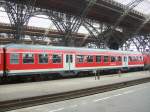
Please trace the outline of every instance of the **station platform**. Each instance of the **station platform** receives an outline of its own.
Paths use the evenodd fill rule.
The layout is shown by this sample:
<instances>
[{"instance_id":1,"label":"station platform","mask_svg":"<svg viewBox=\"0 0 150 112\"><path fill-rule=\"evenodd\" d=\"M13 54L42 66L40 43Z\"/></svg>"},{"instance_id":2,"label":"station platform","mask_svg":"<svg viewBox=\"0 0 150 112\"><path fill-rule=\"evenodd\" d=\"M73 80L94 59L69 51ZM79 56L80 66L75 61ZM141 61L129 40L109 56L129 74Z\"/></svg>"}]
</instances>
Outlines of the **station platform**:
<instances>
[{"instance_id":1,"label":"station platform","mask_svg":"<svg viewBox=\"0 0 150 112\"><path fill-rule=\"evenodd\" d=\"M47 95L60 93L77 90L94 87L117 83L125 81L129 81L139 79L146 78L150 77L150 72L146 71L142 71L138 72L134 72L118 74L108 75L104 76L100 76L100 77L99 81L97 78L96 81L94 76L81 78L75 78L67 79L55 80L38 82L24 83L18 84L0 85L0 102L12 100L27 98L31 97Z\"/></svg>"}]
</instances>

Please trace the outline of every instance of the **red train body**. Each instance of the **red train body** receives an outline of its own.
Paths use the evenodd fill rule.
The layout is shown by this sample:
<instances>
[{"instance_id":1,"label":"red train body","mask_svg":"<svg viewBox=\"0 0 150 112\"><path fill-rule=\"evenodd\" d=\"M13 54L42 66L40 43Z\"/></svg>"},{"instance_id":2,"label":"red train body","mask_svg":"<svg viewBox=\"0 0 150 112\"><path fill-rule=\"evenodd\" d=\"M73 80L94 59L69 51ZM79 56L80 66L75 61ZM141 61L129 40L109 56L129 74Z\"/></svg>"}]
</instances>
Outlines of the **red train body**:
<instances>
[{"instance_id":1,"label":"red train body","mask_svg":"<svg viewBox=\"0 0 150 112\"><path fill-rule=\"evenodd\" d=\"M89 71L102 70L121 69L140 68L144 68L144 66L149 66L150 64L150 55L146 54L143 55L142 53L138 52L110 50L94 49L83 48L61 47L48 46L32 45L24 45L8 44L10 45L1 46L0 49L0 76L4 76L25 75L41 74L50 73L59 73L63 75L65 71L66 72L71 72L78 73L82 71Z\"/></svg>"},{"instance_id":2,"label":"red train body","mask_svg":"<svg viewBox=\"0 0 150 112\"><path fill-rule=\"evenodd\" d=\"M2 66L4 66L4 62L2 61L4 60L3 57L4 57L3 54L4 56L3 49L4 48L0 47L0 76L3 76L3 71L4 67Z\"/></svg>"}]
</instances>

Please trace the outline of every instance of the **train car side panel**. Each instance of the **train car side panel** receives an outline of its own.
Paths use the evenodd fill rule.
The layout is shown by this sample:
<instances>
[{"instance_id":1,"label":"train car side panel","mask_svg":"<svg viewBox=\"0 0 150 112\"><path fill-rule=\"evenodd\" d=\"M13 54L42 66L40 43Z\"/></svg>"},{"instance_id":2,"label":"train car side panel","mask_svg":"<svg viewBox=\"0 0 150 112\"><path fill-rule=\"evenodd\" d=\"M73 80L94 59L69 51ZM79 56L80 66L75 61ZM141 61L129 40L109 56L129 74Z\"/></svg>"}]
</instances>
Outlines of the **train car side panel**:
<instances>
[{"instance_id":1,"label":"train car side panel","mask_svg":"<svg viewBox=\"0 0 150 112\"><path fill-rule=\"evenodd\" d=\"M79 53L81 54L77 53L76 56L76 68L79 69L111 69L111 68L113 69L122 67L122 54L120 53L114 53L110 51L111 52L103 52L99 51L101 52L89 53L90 54L86 53Z\"/></svg>"},{"instance_id":2,"label":"train car side panel","mask_svg":"<svg viewBox=\"0 0 150 112\"><path fill-rule=\"evenodd\" d=\"M129 57L129 62L128 63L129 67L144 67L143 55L141 54L132 54L131 56L131 54L127 57Z\"/></svg>"},{"instance_id":3,"label":"train car side panel","mask_svg":"<svg viewBox=\"0 0 150 112\"><path fill-rule=\"evenodd\" d=\"M8 50L7 55L7 67L9 75L11 74L12 75L28 73L30 74L34 73L43 73L47 72L47 73L51 71L58 71L63 69L63 55L64 54L53 51L47 52L39 52L32 50L34 51L22 50L24 51L16 50L12 51L12 49L10 53Z\"/></svg>"},{"instance_id":4,"label":"train car side panel","mask_svg":"<svg viewBox=\"0 0 150 112\"><path fill-rule=\"evenodd\" d=\"M3 50L4 49L0 48L0 78L3 74L3 67L4 69L3 64L3 56L4 58L3 51Z\"/></svg>"},{"instance_id":5,"label":"train car side panel","mask_svg":"<svg viewBox=\"0 0 150 112\"><path fill-rule=\"evenodd\" d=\"M144 58L144 67L145 69L149 69L150 71L150 54L146 53L148 54L143 54Z\"/></svg>"}]
</instances>

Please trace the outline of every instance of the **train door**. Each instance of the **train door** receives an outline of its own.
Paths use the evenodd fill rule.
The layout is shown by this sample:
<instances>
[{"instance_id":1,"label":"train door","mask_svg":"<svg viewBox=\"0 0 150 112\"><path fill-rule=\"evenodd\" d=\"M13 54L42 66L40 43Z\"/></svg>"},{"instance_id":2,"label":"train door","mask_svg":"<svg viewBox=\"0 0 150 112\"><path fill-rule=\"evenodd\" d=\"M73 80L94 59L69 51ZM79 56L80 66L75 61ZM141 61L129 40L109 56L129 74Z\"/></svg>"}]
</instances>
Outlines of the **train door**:
<instances>
[{"instance_id":1,"label":"train door","mask_svg":"<svg viewBox=\"0 0 150 112\"><path fill-rule=\"evenodd\" d=\"M123 57L123 66L124 68L128 68L128 56L126 55L124 56Z\"/></svg>"},{"instance_id":2,"label":"train door","mask_svg":"<svg viewBox=\"0 0 150 112\"><path fill-rule=\"evenodd\" d=\"M75 61L74 62L75 58L75 55L73 54L65 54L65 69L68 70L73 70L74 69Z\"/></svg>"}]
</instances>

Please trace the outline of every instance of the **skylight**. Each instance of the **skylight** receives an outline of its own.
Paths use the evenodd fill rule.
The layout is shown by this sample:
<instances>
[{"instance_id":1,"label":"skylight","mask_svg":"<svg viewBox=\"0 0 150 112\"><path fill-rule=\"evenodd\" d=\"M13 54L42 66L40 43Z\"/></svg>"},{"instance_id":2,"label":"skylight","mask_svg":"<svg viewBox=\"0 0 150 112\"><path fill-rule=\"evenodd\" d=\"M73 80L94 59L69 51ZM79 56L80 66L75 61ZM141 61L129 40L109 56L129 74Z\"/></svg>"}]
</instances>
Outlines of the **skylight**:
<instances>
[{"instance_id":1,"label":"skylight","mask_svg":"<svg viewBox=\"0 0 150 112\"><path fill-rule=\"evenodd\" d=\"M134 10L138 11L146 15L150 15L150 0L144 0L140 3L135 7L134 6ZM113 0L120 3L124 5L126 5L136 0Z\"/></svg>"}]
</instances>

